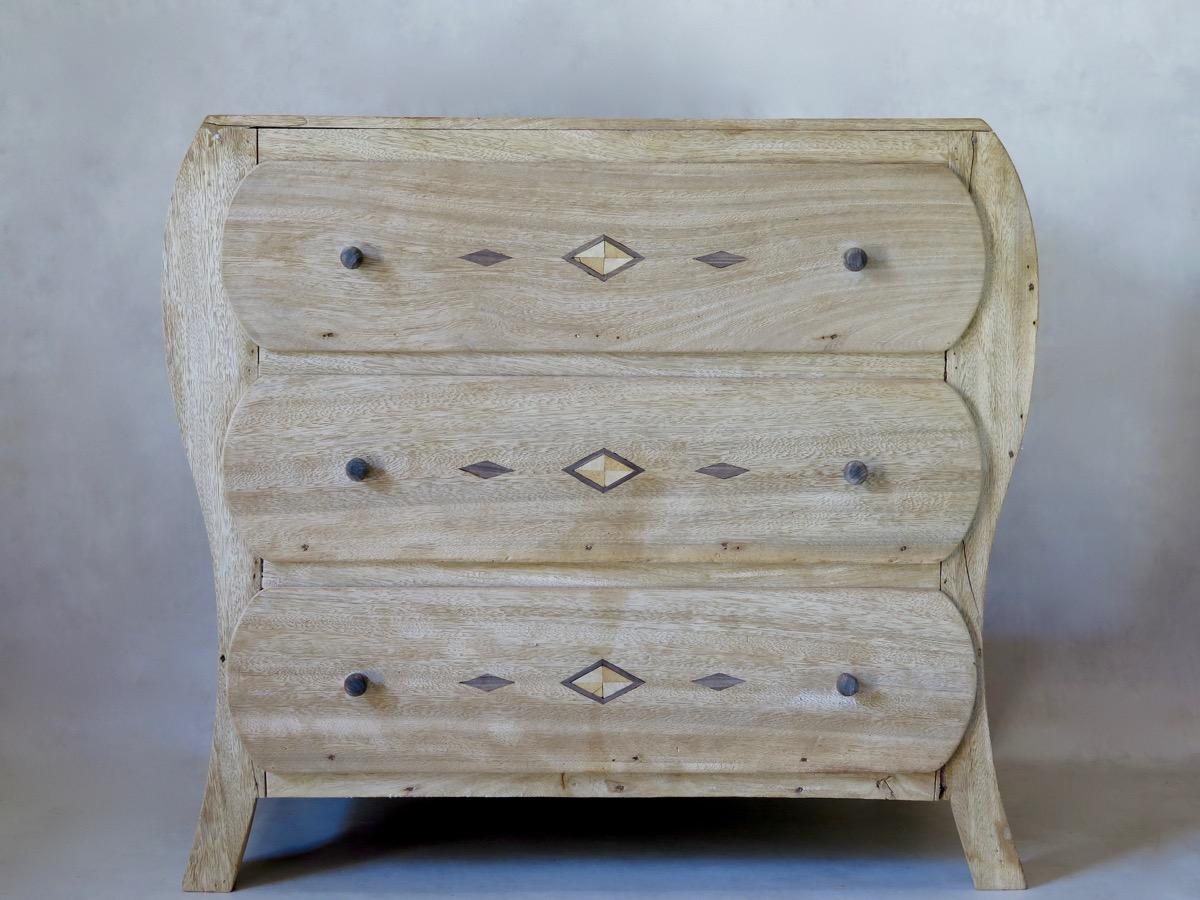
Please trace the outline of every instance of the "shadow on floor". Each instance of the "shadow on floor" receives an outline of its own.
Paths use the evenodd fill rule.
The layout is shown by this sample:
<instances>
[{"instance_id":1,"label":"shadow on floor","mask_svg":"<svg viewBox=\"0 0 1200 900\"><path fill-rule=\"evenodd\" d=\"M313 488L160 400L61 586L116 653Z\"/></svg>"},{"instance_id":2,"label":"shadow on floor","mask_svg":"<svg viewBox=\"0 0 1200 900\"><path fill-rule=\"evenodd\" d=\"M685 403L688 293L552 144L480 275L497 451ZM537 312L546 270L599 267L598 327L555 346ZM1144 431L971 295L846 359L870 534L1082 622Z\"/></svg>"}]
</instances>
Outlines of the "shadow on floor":
<instances>
[{"instance_id":1,"label":"shadow on floor","mask_svg":"<svg viewBox=\"0 0 1200 900\"><path fill-rule=\"evenodd\" d=\"M913 891L917 893L971 886L948 804L873 801L706 799L604 799L475 800L471 799L325 800L274 799L262 802L238 886L242 889L312 879L323 881L348 868L356 870L356 886L375 881L437 895L498 894L510 889L553 896L602 888L609 893L768 894L783 888ZM1200 833L1200 780L1186 771L1104 766L1013 766L1001 771L1002 788L1031 887L1051 884L1179 836Z\"/></svg>"}]
</instances>

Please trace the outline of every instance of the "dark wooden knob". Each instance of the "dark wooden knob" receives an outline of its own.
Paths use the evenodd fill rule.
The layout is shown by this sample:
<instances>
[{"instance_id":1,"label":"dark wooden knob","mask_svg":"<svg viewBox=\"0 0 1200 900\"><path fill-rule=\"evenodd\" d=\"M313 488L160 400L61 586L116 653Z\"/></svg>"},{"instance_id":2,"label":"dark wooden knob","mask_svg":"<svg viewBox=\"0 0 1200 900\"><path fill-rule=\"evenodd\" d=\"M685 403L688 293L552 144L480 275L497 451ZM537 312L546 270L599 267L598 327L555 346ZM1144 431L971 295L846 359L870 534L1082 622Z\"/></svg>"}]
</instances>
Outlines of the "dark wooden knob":
<instances>
[{"instance_id":1,"label":"dark wooden knob","mask_svg":"<svg viewBox=\"0 0 1200 900\"><path fill-rule=\"evenodd\" d=\"M853 675L849 673L841 673L838 677L836 687L839 694L848 697L853 696L858 693L860 685L858 679Z\"/></svg>"},{"instance_id":2,"label":"dark wooden knob","mask_svg":"<svg viewBox=\"0 0 1200 900\"><path fill-rule=\"evenodd\" d=\"M847 250L843 256L843 261L846 268L851 271L856 272L863 270L868 265L868 255L862 248L854 247Z\"/></svg>"},{"instance_id":3,"label":"dark wooden knob","mask_svg":"<svg viewBox=\"0 0 1200 900\"><path fill-rule=\"evenodd\" d=\"M356 269L361 265L364 259L364 255L360 248L353 246L349 246L342 250L340 254L340 260L343 266L348 269Z\"/></svg>"},{"instance_id":4,"label":"dark wooden knob","mask_svg":"<svg viewBox=\"0 0 1200 900\"><path fill-rule=\"evenodd\" d=\"M354 697L362 696L368 689L370 682L369 678L363 673L356 672L347 676L344 681L344 689L347 695Z\"/></svg>"},{"instance_id":5,"label":"dark wooden knob","mask_svg":"<svg viewBox=\"0 0 1200 900\"><path fill-rule=\"evenodd\" d=\"M845 465L843 472L844 481L852 485L862 485L867 479L869 474L869 470L866 464L859 460L852 460Z\"/></svg>"},{"instance_id":6,"label":"dark wooden knob","mask_svg":"<svg viewBox=\"0 0 1200 900\"><path fill-rule=\"evenodd\" d=\"M370 473L371 467L367 461L361 458L356 457L351 459L346 463L345 470L348 478L353 481L358 482L364 481Z\"/></svg>"}]
</instances>

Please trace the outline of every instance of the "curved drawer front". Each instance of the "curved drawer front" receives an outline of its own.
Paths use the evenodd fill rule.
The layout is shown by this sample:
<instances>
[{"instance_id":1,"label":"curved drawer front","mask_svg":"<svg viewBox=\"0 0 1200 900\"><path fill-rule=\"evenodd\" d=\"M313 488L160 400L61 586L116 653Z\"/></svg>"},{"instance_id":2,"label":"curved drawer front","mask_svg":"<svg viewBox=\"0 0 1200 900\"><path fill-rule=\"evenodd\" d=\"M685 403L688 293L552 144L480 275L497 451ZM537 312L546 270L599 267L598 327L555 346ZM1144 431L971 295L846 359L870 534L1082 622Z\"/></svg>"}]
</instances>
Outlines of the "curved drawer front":
<instances>
[{"instance_id":1,"label":"curved drawer front","mask_svg":"<svg viewBox=\"0 0 1200 900\"><path fill-rule=\"evenodd\" d=\"M228 697L236 726L258 768L279 772L861 772L934 771L953 753L972 711L976 684L974 654L966 627L950 600L940 593L891 590L755 591L713 590L453 589L267 589L251 602L234 635L228 662ZM351 672L367 676L365 693L350 697L343 685ZM846 697L836 688L843 672L857 680L857 693Z\"/></svg>"},{"instance_id":2,"label":"curved drawer front","mask_svg":"<svg viewBox=\"0 0 1200 900\"><path fill-rule=\"evenodd\" d=\"M257 343L277 350L712 351L941 351L951 346L969 323L981 295L985 266L981 225L970 195L948 167L928 164L729 163L724 164L387 162L265 162L247 175L229 210L223 238L223 281L240 320ZM853 247L866 251L866 268L849 271L844 254ZM362 250L361 265L347 269L339 256L349 246Z\"/></svg>"},{"instance_id":3,"label":"curved drawer front","mask_svg":"<svg viewBox=\"0 0 1200 900\"><path fill-rule=\"evenodd\" d=\"M744 563L833 561L934 562L946 557L967 532L977 504L981 481L979 437L965 403L946 383L930 379L577 378L402 376L272 376L255 382L236 410L226 440L223 465L227 500L236 521L256 555L275 561L434 560L529 562L731 561ZM852 461L865 462L867 477L859 484L848 483L845 466ZM352 458L366 462L365 480L348 479L346 465Z\"/></svg>"}]
</instances>

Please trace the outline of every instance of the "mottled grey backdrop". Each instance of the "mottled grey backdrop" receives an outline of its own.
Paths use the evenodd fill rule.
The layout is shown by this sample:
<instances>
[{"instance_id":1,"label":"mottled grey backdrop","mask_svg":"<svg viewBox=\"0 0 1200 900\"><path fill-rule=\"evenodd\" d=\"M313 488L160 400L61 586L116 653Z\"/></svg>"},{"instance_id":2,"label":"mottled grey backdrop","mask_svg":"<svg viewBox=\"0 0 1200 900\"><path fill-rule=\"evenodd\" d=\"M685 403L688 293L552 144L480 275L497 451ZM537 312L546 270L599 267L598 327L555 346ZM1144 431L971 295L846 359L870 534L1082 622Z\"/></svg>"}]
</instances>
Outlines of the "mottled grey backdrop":
<instances>
[{"instance_id":1,"label":"mottled grey backdrop","mask_svg":"<svg viewBox=\"0 0 1200 900\"><path fill-rule=\"evenodd\" d=\"M0 863L26 874L64 833L104 848L84 873L54 866L62 880L129 877L152 857L175 885L200 795L214 693L215 631L207 546L163 371L159 289L161 232L172 181L193 133L206 113L736 117L981 116L1004 140L1024 180L1039 241L1042 307L1037 372L1028 434L1000 525L988 598L989 694L1000 766L1111 762L1184 765L1200 751L1200 553L1200 352L1200 11L1194 2L830 2L364 2L4 2L0 3L0 808Z\"/></svg>"}]
</instances>

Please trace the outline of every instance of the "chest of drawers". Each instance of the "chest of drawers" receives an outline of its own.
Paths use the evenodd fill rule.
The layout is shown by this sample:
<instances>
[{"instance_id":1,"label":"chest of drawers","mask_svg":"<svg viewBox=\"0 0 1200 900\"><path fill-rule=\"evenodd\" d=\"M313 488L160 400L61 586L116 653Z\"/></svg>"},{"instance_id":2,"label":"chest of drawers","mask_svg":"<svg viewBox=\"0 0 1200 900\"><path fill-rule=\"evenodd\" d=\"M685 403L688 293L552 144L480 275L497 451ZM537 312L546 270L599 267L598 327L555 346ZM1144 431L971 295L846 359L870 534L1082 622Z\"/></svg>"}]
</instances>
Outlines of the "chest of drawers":
<instances>
[{"instance_id":1,"label":"chest of drawers","mask_svg":"<svg viewBox=\"0 0 1200 900\"><path fill-rule=\"evenodd\" d=\"M212 117L203 124L183 164L168 217L163 297L169 376L213 551L219 629L218 700L209 778L184 888L230 890L260 796L750 796L949 800L977 887L1024 886L995 781L983 692L982 613L990 542L1027 416L1037 318L1037 254L1017 174L998 140L980 120L715 121L325 119Z\"/></svg>"}]
</instances>

